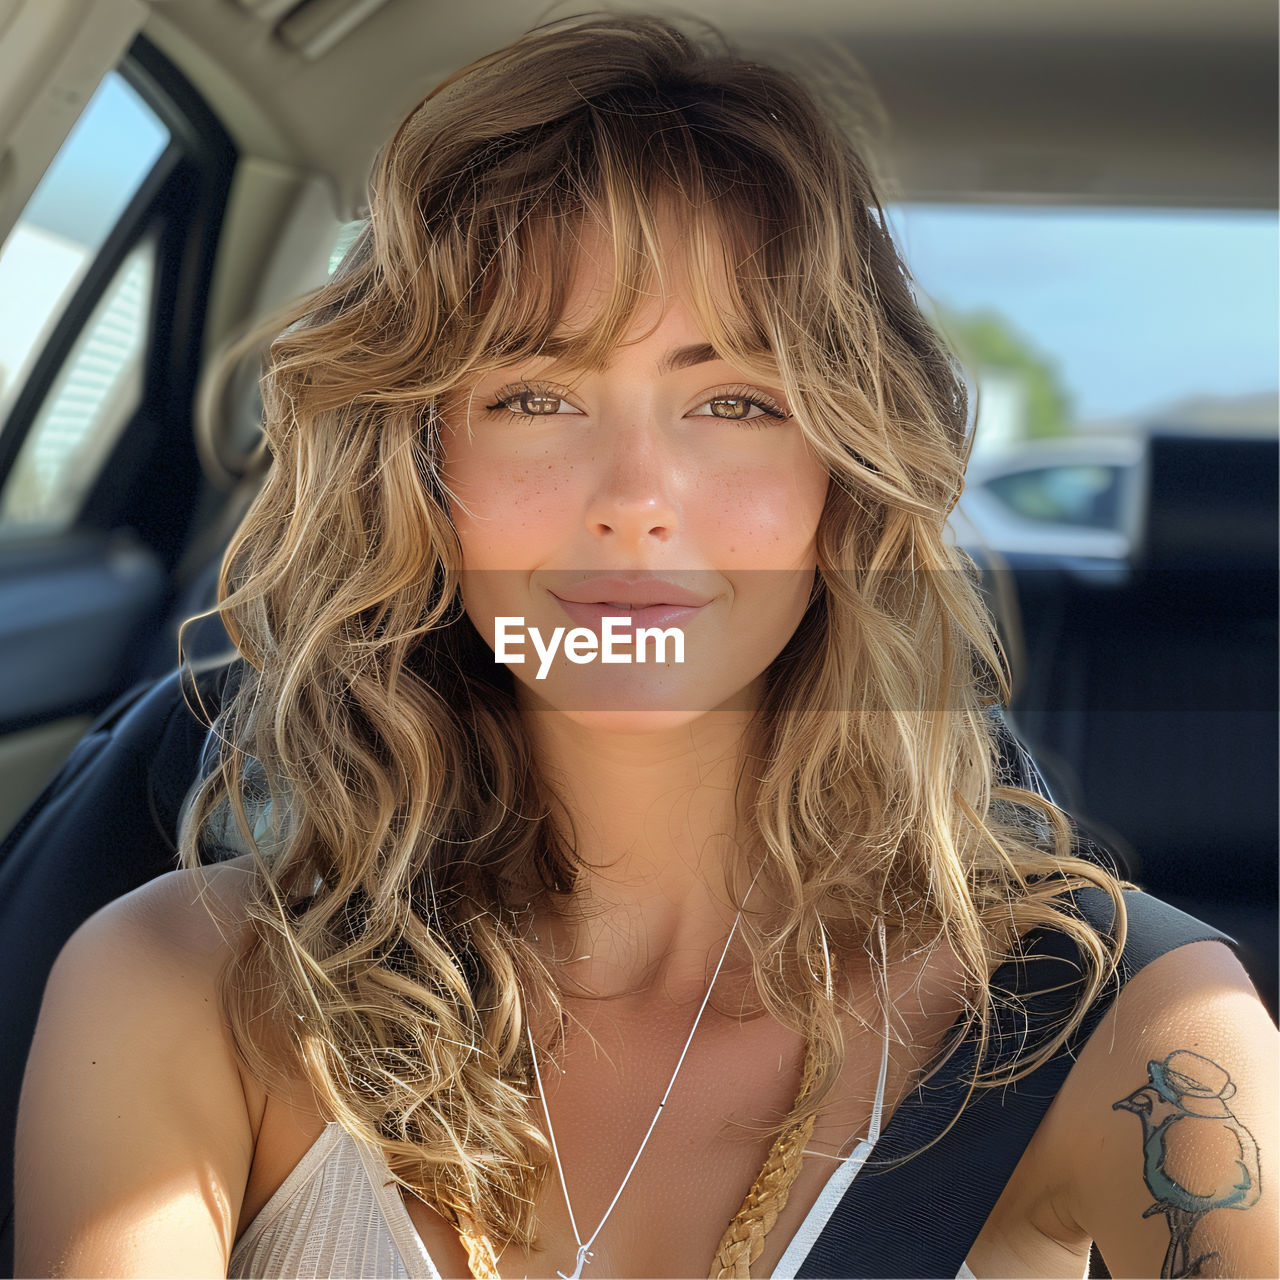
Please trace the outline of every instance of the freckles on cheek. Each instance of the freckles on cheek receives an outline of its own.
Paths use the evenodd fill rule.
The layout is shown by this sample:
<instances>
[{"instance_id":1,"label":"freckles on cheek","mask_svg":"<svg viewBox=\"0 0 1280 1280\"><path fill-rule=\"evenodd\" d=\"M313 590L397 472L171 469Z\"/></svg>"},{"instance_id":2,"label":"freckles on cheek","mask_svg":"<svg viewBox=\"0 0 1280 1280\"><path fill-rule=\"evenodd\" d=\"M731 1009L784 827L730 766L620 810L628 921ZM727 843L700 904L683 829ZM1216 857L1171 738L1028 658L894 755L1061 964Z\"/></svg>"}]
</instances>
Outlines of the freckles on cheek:
<instances>
[{"instance_id":1,"label":"freckles on cheek","mask_svg":"<svg viewBox=\"0 0 1280 1280\"><path fill-rule=\"evenodd\" d=\"M502 567L508 567L513 549L534 550L541 536L561 527L573 483L564 463L544 457L514 461L509 458L471 457L453 471L452 490L458 500L453 507L454 524L473 563L482 558L502 561Z\"/></svg>"},{"instance_id":2,"label":"freckles on cheek","mask_svg":"<svg viewBox=\"0 0 1280 1280\"><path fill-rule=\"evenodd\" d=\"M809 477L799 478L784 465L765 467L736 467L705 477L694 500L694 508L710 519L703 526L715 530L715 540L724 554L734 557L734 562L749 568L756 559L759 567L789 567L789 562L807 555L815 532L826 489L825 480L818 484Z\"/></svg>"}]
</instances>

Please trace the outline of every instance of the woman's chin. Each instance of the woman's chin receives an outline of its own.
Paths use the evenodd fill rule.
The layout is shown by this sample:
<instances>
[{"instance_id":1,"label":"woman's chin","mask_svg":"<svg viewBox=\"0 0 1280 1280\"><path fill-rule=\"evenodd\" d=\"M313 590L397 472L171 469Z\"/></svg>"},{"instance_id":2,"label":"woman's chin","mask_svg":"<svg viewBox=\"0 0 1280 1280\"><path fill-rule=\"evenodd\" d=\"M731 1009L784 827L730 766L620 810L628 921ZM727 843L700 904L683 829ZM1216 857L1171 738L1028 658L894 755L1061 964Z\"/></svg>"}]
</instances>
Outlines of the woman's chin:
<instances>
[{"instance_id":1,"label":"woman's chin","mask_svg":"<svg viewBox=\"0 0 1280 1280\"><path fill-rule=\"evenodd\" d=\"M684 709L632 709L564 710L561 714L568 720L591 734L618 736L634 736L659 735L682 729L700 719L706 712Z\"/></svg>"},{"instance_id":2,"label":"woman's chin","mask_svg":"<svg viewBox=\"0 0 1280 1280\"><path fill-rule=\"evenodd\" d=\"M758 704L761 683L758 679L736 690L713 678L699 680L692 672L682 672L677 680L655 673L653 678L623 678L595 671L583 678L549 679L536 685L523 679L517 682L519 705L524 712L558 715L592 733L616 735L661 734L686 727L713 713L749 717Z\"/></svg>"}]
</instances>

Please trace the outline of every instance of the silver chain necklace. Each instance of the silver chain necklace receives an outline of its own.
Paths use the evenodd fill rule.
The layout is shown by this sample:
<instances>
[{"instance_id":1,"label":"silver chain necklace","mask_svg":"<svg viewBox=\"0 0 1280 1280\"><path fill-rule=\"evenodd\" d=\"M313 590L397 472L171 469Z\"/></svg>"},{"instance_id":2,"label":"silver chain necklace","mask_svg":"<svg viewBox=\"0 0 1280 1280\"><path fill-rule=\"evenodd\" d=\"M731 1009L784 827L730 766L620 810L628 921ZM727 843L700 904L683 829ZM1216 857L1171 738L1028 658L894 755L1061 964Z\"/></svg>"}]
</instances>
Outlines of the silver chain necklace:
<instances>
[{"instance_id":1,"label":"silver chain necklace","mask_svg":"<svg viewBox=\"0 0 1280 1280\"><path fill-rule=\"evenodd\" d=\"M737 913L722 952L667 1087L627 1171L603 1216L585 1243L578 1228L569 1195L545 1093L542 1083L531 1028L526 1020L526 1027L535 1077L560 1182L574 1237L578 1245L574 1270L568 1274L556 1271L561 1280L580 1280L583 1269L592 1256L591 1248L616 1206L650 1139L678 1077L743 915L749 888Z\"/></svg>"}]
</instances>

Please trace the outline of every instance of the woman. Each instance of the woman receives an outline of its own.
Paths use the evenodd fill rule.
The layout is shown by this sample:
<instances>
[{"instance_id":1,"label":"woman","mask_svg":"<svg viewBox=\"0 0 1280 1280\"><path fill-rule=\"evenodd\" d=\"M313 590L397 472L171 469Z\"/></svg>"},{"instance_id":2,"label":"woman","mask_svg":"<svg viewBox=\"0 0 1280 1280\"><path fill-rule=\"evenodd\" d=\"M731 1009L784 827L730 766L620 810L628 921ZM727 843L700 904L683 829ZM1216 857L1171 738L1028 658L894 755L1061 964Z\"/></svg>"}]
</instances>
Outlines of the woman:
<instances>
[{"instance_id":1,"label":"woman","mask_svg":"<svg viewBox=\"0 0 1280 1280\"><path fill-rule=\"evenodd\" d=\"M1065 818L1032 793L998 785L990 704L1002 689L999 655L971 576L942 531L962 482L967 411L951 360L916 308L862 162L795 81L643 19L588 18L541 30L450 78L405 120L376 167L369 226L332 282L302 305L274 346L264 390L272 473L227 556L221 611L247 664L221 726L223 761L195 797L184 841L185 868L108 907L78 932L52 975L22 1103L18 1264L24 1274L790 1275L819 1265L812 1241L886 1127L957 1061L959 1091L925 1102L938 1134L980 1112L1012 1080L1059 1066L1066 1079L967 1257L975 1275L1081 1275L1095 1237L1117 1274L1267 1274L1277 1208L1265 1166L1275 1151L1272 1030L1237 962L1208 930L1181 932L1115 997L1126 904L1108 871L1075 855ZM1010 1049L1008 972L1028 991L1061 984L1016 958L1046 937L1065 945L1073 977L1050 1017L1037 1002ZM889 1176L927 1238L949 1189L913 1177L911 1160ZM830 1267L861 1275L858 1244ZM215 843L246 852L202 868Z\"/></svg>"}]
</instances>

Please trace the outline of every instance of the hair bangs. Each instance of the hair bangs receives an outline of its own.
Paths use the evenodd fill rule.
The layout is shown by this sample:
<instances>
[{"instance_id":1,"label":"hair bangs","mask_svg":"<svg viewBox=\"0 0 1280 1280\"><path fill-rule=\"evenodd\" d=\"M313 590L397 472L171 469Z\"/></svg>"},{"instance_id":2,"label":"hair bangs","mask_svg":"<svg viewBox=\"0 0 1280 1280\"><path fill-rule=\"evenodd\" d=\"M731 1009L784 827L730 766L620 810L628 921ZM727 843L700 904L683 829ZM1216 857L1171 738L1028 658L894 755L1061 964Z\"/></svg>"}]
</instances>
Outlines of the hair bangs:
<instances>
[{"instance_id":1,"label":"hair bangs","mask_svg":"<svg viewBox=\"0 0 1280 1280\"><path fill-rule=\"evenodd\" d=\"M648 131L648 121L620 113L588 112L564 138L556 171L539 183L536 202L512 191L504 200L495 192L480 215L493 224L473 234L493 247L485 259L476 263L469 351L454 363L454 379L535 356L585 370L604 367L632 329L637 311L648 302L682 296L692 305L717 353L749 372L777 378L778 366L771 334L779 332L776 291L771 285L777 242L784 238L783 218L766 222L741 190L752 179L753 157L734 155L730 140L712 137L677 120L658 137ZM608 281L608 291L585 296L579 286L585 268L594 280Z\"/></svg>"}]
</instances>

